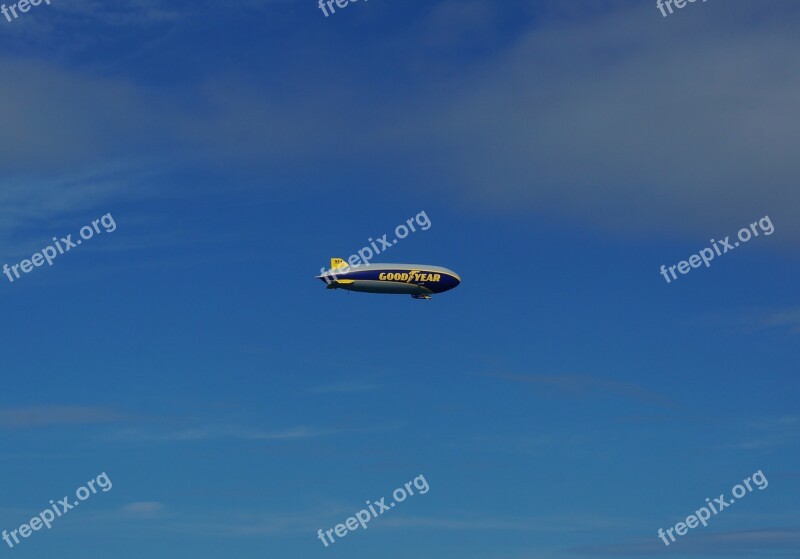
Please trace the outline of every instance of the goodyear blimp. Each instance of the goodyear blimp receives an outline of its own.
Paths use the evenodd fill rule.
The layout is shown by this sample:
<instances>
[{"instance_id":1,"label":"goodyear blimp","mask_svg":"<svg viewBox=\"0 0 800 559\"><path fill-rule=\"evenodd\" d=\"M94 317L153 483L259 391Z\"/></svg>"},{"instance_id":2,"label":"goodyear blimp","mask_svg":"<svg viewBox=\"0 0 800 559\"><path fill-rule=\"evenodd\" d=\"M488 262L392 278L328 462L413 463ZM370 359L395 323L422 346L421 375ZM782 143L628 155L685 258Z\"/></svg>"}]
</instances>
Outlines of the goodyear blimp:
<instances>
[{"instance_id":1,"label":"goodyear blimp","mask_svg":"<svg viewBox=\"0 0 800 559\"><path fill-rule=\"evenodd\" d=\"M430 299L431 295L441 293L457 287L462 279L453 271L443 267L429 265L409 264L372 263L351 268L342 258L331 258L331 268L316 277L325 282L328 289L343 289L348 291L389 294L409 294L416 299Z\"/></svg>"}]
</instances>

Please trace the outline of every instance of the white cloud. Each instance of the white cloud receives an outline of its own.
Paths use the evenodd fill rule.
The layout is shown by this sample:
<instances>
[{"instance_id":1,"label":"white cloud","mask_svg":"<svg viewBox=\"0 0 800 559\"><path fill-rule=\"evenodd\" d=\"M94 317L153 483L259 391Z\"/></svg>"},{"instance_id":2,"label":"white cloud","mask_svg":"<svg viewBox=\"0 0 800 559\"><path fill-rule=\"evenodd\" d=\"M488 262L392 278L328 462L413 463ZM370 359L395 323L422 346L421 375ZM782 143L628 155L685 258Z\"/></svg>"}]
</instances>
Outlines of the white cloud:
<instances>
[{"instance_id":1,"label":"white cloud","mask_svg":"<svg viewBox=\"0 0 800 559\"><path fill-rule=\"evenodd\" d=\"M449 168L471 202L501 212L524 210L563 214L613 230L662 231L703 234L724 232L748 219L768 214L782 217L783 234L795 242L800 240L800 229L793 217L800 208L800 161L792 152L800 137L793 106L800 81L800 40L796 34L797 10L774 11L760 3L744 7L718 4L695 9L690 20L663 22L652 5L612 10L586 21L576 18L557 18L533 28L505 52L444 85L444 104L417 104L419 117L409 129L415 138L433 138L419 151L441 155L432 159ZM758 18L758 26L742 24Z\"/></svg>"}]
</instances>

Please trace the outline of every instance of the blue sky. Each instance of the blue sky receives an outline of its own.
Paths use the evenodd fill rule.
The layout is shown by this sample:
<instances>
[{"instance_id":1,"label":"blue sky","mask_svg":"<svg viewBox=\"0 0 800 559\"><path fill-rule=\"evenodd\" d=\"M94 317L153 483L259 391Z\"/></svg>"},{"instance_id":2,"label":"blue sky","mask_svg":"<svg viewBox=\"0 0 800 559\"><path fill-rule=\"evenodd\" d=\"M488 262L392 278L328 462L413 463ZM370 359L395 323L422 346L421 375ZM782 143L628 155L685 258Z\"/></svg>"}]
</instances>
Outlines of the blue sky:
<instances>
[{"instance_id":1,"label":"blue sky","mask_svg":"<svg viewBox=\"0 0 800 559\"><path fill-rule=\"evenodd\" d=\"M0 26L0 263L14 264L109 212L118 225L12 283L0 276L4 385L0 398L0 529L14 529L104 471L114 485L4 554L74 558L441 557L508 559L794 557L800 547L800 419L798 386L800 202L796 97L800 80L800 8L790 1L694 3L664 19L652 2L372 1L353 4L326 19L313 1L250 1L228 7L211 1L52 1ZM347 256L424 210L433 225L399 242L377 260L445 265L461 275L462 285L429 301L327 290L315 277L332 256ZM666 549L656 535L760 469L770 482ZM422 473L431 487L328 548L315 537ZM776 229L667 285L659 267L673 265L767 214Z\"/></svg>"}]
</instances>

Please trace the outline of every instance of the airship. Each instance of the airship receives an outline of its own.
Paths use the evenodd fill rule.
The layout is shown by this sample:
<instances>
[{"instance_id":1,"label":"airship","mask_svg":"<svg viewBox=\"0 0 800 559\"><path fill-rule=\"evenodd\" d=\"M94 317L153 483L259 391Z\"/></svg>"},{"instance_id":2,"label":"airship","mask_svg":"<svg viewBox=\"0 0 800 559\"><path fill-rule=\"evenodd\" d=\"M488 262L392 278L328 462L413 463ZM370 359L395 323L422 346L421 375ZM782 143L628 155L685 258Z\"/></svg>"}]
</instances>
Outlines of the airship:
<instances>
[{"instance_id":1,"label":"airship","mask_svg":"<svg viewBox=\"0 0 800 559\"><path fill-rule=\"evenodd\" d=\"M444 292L457 287L462 279L453 271L443 267L417 264L372 263L351 268L342 258L331 258L331 268L316 277L325 282L328 289L343 289L349 291L388 294L408 294L417 299L430 299L432 295Z\"/></svg>"}]
</instances>

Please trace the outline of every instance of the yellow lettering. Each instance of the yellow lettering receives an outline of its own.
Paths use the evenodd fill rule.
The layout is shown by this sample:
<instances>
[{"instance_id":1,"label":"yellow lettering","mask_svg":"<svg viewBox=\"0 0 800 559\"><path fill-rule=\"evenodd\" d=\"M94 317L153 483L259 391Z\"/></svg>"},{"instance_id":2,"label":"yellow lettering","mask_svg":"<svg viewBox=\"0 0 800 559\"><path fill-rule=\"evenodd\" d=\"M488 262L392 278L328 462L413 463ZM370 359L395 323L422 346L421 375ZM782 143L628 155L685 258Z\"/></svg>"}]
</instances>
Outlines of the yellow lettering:
<instances>
[{"instance_id":1,"label":"yellow lettering","mask_svg":"<svg viewBox=\"0 0 800 559\"><path fill-rule=\"evenodd\" d=\"M435 274L432 281L438 282L439 280L440 282L440 274Z\"/></svg>"},{"instance_id":2,"label":"yellow lettering","mask_svg":"<svg viewBox=\"0 0 800 559\"><path fill-rule=\"evenodd\" d=\"M385 280L386 278L386 273L383 273L379 274L379 280Z\"/></svg>"}]
</instances>

